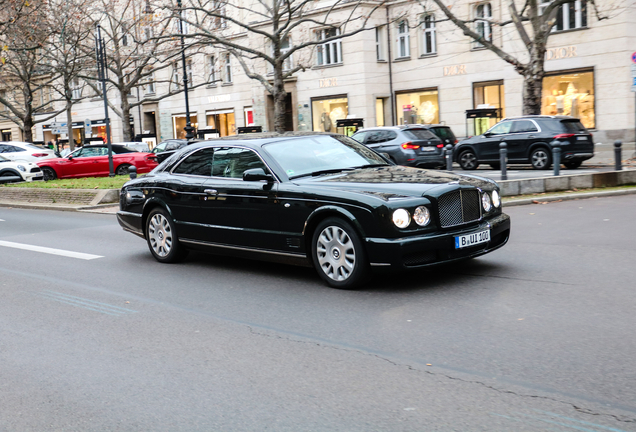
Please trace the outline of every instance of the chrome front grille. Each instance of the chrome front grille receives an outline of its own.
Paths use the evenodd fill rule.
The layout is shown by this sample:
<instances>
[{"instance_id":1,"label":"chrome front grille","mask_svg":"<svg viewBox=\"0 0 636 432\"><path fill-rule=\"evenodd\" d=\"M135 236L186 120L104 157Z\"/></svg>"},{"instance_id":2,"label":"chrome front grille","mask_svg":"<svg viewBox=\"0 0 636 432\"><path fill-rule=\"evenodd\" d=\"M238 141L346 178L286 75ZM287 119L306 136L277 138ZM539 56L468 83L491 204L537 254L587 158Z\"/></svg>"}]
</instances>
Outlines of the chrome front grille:
<instances>
[{"instance_id":1,"label":"chrome front grille","mask_svg":"<svg viewBox=\"0 0 636 432\"><path fill-rule=\"evenodd\" d=\"M439 198L438 202L440 222L442 227L451 227L479 220L481 216L480 194L478 190L472 189L468 190L457 190L443 195Z\"/></svg>"}]
</instances>

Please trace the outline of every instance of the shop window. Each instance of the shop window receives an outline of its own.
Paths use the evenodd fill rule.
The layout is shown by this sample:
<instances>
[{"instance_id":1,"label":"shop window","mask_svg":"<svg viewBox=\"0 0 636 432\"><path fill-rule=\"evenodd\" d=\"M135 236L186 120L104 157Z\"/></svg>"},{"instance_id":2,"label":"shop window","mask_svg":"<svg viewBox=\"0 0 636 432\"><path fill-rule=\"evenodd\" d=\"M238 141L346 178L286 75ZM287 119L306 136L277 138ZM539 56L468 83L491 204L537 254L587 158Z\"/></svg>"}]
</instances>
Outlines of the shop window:
<instances>
[{"instance_id":1,"label":"shop window","mask_svg":"<svg viewBox=\"0 0 636 432\"><path fill-rule=\"evenodd\" d=\"M429 14L422 17L421 26L421 40L420 44L421 48L421 55L428 55L436 53L436 35L435 18L433 14Z\"/></svg>"},{"instance_id":2,"label":"shop window","mask_svg":"<svg viewBox=\"0 0 636 432\"><path fill-rule=\"evenodd\" d=\"M345 119L348 114L348 99L345 97L335 97L327 99L312 99L312 107L313 131L336 132L336 121L340 119Z\"/></svg>"},{"instance_id":3,"label":"shop window","mask_svg":"<svg viewBox=\"0 0 636 432\"><path fill-rule=\"evenodd\" d=\"M376 98L376 126L380 127L381 126L385 126L384 115L385 117L384 103L384 99L382 98Z\"/></svg>"},{"instance_id":4,"label":"shop window","mask_svg":"<svg viewBox=\"0 0 636 432\"><path fill-rule=\"evenodd\" d=\"M487 82L473 83L473 109L488 108L494 108L498 109L496 118L480 118L475 120L481 122L481 124L475 125L476 131L483 131L487 130L503 118L505 117L505 97L503 80L496 81L491 81Z\"/></svg>"},{"instance_id":5,"label":"shop window","mask_svg":"<svg viewBox=\"0 0 636 432\"><path fill-rule=\"evenodd\" d=\"M492 17L492 8L490 3L483 3L475 6L476 27L476 31L480 36L480 40L492 41L492 26L490 20ZM483 47L483 45L477 40L474 47Z\"/></svg>"},{"instance_id":6,"label":"shop window","mask_svg":"<svg viewBox=\"0 0 636 432\"><path fill-rule=\"evenodd\" d=\"M317 60L317 65L321 66L324 65L342 64L342 52L341 39L335 39L330 41L319 44L316 48ZM340 34L340 30L331 28L332 29L322 29L316 32L317 39L321 41L338 36Z\"/></svg>"},{"instance_id":7,"label":"shop window","mask_svg":"<svg viewBox=\"0 0 636 432\"><path fill-rule=\"evenodd\" d=\"M376 61L387 61L386 46L386 26L380 26L375 28L376 52Z\"/></svg>"},{"instance_id":8,"label":"shop window","mask_svg":"<svg viewBox=\"0 0 636 432\"><path fill-rule=\"evenodd\" d=\"M552 31L560 31L578 29L587 27L587 6L585 0L576 0L565 3L558 7L555 24L552 29ZM539 10L541 14L552 1L545 1L539 5Z\"/></svg>"},{"instance_id":9,"label":"shop window","mask_svg":"<svg viewBox=\"0 0 636 432\"><path fill-rule=\"evenodd\" d=\"M233 110L219 110L217 111L208 112L206 116L206 121L208 129L217 129L220 137L236 134L235 114Z\"/></svg>"},{"instance_id":10,"label":"shop window","mask_svg":"<svg viewBox=\"0 0 636 432\"><path fill-rule=\"evenodd\" d=\"M542 114L547 115L566 115L579 118L584 126L589 129L595 129L595 108L594 85L594 71L573 71L568 73L561 72L547 75L543 80L542 107Z\"/></svg>"},{"instance_id":11,"label":"shop window","mask_svg":"<svg viewBox=\"0 0 636 432\"><path fill-rule=\"evenodd\" d=\"M397 25L397 57L401 58L410 57L410 41L409 26L407 20L401 20Z\"/></svg>"},{"instance_id":12,"label":"shop window","mask_svg":"<svg viewBox=\"0 0 636 432\"><path fill-rule=\"evenodd\" d=\"M399 124L434 124L439 123L439 110L438 89L427 89L429 90L415 91L404 93L396 94L396 105Z\"/></svg>"}]
</instances>

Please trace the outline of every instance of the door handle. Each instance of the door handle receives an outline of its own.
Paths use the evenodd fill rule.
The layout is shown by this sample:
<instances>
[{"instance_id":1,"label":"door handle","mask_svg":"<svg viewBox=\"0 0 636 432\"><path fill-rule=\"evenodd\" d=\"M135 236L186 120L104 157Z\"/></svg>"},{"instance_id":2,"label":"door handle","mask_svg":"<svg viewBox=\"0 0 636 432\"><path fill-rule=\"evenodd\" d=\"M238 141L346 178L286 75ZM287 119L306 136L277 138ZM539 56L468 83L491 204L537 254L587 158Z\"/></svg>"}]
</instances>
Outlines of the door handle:
<instances>
[{"instance_id":1,"label":"door handle","mask_svg":"<svg viewBox=\"0 0 636 432\"><path fill-rule=\"evenodd\" d=\"M218 191L213 189L205 189L204 192L205 193L209 195L214 195L218 194Z\"/></svg>"}]
</instances>

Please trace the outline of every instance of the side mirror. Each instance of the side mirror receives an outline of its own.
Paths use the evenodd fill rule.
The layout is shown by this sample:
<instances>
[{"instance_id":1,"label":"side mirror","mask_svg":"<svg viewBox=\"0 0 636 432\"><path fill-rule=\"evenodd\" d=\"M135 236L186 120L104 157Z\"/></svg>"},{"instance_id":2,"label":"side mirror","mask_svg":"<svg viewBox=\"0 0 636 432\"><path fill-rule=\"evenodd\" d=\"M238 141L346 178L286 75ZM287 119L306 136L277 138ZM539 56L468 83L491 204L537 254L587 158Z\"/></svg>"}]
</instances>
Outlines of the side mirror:
<instances>
[{"instance_id":1,"label":"side mirror","mask_svg":"<svg viewBox=\"0 0 636 432\"><path fill-rule=\"evenodd\" d=\"M68 155L67 157L69 161L72 161L74 159L72 155Z\"/></svg>"},{"instance_id":2,"label":"side mirror","mask_svg":"<svg viewBox=\"0 0 636 432\"><path fill-rule=\"evenodd\" d=\"M243 176L243 181L258 181L265 180L269 183L274 181L274 177L270 174L266 174L262 168L255 168L244 171Z\"/></svg>"},{"instance_id":3,"label":"side mirror","mask_svg":"<svg viewBox=\"0 0 636 432\"><path fill-rule=\"evenodd\" d=\"M482 135L485 137L489 137L492 136L492 133L490 132L486 132Z\"/></svg>"}]
</instances>

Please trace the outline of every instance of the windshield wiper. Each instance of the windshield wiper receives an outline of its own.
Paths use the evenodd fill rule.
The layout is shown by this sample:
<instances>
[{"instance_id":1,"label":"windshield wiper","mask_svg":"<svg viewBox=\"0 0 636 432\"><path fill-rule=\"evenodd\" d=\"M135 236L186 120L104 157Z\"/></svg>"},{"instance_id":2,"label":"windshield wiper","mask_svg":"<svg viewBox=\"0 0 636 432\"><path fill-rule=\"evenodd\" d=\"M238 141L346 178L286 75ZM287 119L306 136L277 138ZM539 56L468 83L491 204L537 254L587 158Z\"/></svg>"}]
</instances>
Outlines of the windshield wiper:
<instances>
[{"instance_id":1,"label":"windshield wiper","mask_svg":"<svg viewBox=\"0 0 636 432\"><path fill-rule=\"evenodd\" d=\"M290 180L296 179L296 178L312 176L313 177L322 175L327 174L337 173L345 171L350 171L355 169L357 168L337 168L333 169L329 169L316 171L309 173L293 176L289 177Z\"/></svg>"},{"instance_id":2,"label":"windshield wiper","mask_svg":"<svg viewBox=\"0 0 636 432\"><path fill-rule=\"evenodd\" d=\"M378 167L385 167L390 165L388 163L384 163L382 164L373 164L365 165L354 167L354 169L375 168Z\"/></svg>"}]
</instances>

